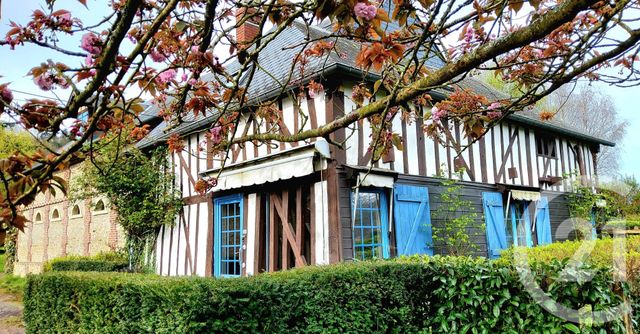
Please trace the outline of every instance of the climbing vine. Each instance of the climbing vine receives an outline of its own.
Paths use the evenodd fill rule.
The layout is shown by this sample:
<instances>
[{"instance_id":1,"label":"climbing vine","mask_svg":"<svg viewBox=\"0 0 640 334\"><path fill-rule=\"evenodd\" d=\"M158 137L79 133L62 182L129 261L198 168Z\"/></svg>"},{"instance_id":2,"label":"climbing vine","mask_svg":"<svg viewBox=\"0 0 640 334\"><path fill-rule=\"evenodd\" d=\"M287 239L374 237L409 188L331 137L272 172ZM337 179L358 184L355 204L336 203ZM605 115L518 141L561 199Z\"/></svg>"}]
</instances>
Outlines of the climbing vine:
<instances>
[{"instance_id":1,"label":"climbing vine","mask_svg":"<svg viewBox=\"0 0 640 334\"><path fill-rule=\"evenodd\" d=\"M163 225L172 225L182 206L181 197L175 186L173 174L167 162L167 153L165 149L158 149L148 154L144 154L138 150L131 148L124 153L117 154L114 150L107 148L102 156L84 167L83 174L75 188L76 192L86 197L94 192L106 195L114 206L118 214L117 221L126 233L126 245L132 270L139 272L153 269L153 250L159 230Z\"/></svg>"},{"instance_id":2,"label":"climbing vine","mask_svg":"<svg viewBox=\"0 0 640 334\"><path fill-rule=\"evenodd\" d=\"M577 233L579 238L584 239L591 235L592 226L595 227L597 235L602 235L604 226L610 221L621 216L622 212L620 205L619 195L611 191L604 189L598 189L578 184L573 185L573 191L567 194L569 212L574 224L574 228Z\"/></svg>"},{"instance_id":3,"label":"climbing vine","mask_svg":"<svg viewBox=\"0 0 640 334\"><path fill-rule=\"evenodd\" d=\"M14 227L11 227L6 230L5 241L4 248L5 246L5 257L4 272L8 274L12 274L13 273L16 255L16 247L17 235L18 229Z\"/></svg>"},{"instance_id":4,"label":"climbing vine","mask_svg":"<svg viewBox=\"0 0 640 334\"><path fill-rule=\"evenodd\" d=\"M459 180L442 178L441 183L443 190L439 196L439 205L436 211L436 218L442 222L439 224L432 224L433 242L444 246L447 254L457 256L465 256L472 255L478 251L478 247L473 238L471 231L484 229L484 224L478 221L478 215L471 201L463 199L463 186L459 184Z\"/></svg>"}]
</instances>

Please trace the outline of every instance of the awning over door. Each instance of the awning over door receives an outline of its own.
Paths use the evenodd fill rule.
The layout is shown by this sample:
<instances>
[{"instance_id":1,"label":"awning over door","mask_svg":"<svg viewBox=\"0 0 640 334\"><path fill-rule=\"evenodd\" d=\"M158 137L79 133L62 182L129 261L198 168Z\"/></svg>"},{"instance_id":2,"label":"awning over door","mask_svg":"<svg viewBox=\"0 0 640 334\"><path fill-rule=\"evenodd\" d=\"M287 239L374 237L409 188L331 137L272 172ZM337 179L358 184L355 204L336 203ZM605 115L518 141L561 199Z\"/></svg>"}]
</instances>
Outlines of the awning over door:
<instances>
[{"instance_id":1,"label":"awning over door","mask_svg":"<svg viewBox=\"0 0 640 334\"><path fill-rule=\"evenodd\" d=\"M314 172L320 170L324 167L324 158L329 157L329 151L328 142L319 139L316 143L300 147L235 164L225 167L220 173L220 168L212 169L201 174L205 177L218 177L218 181L217 186L212 190L217 191L256 185L310 175Z\"/></svg>"},{"instance_id":2,"label":"awning over door","mask_svg":"<svg viewBox=\"0 0 640 334\"><path fill-rule=\"evenodd\" d=\"M358 175L359 179L359 183L361 187L365 187L369 186L373 187L392 188L394 187L394 177L389 175L382 175L370 173L369 174L365 172L360 172Z\"/></svg>"},{"instance_id":3,"label":"awning over door","mask_svg":"<svg viewBox=\"0 0 640 334\"><path fill-rule=\"evenodd\" d=\"M515 200L535 201L539 201L541 197L541 196L540 192L529 191L519 190L511 190L511 197Z\"/></svg>"}]
</instances>

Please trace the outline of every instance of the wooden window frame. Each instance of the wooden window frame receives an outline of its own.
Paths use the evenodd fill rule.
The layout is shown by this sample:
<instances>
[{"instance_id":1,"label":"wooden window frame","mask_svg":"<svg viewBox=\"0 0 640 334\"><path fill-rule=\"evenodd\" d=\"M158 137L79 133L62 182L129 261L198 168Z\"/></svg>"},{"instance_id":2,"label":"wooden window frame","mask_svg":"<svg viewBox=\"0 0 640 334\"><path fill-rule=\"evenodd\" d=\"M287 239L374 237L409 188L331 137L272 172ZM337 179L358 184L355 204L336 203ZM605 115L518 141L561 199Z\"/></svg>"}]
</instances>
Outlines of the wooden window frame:
<instances>
[{"instance_id":1,"label":"wooden window frame","mask_svg":"<svg viewBox=\"0 0 640 334\"><path fill-rule=\"evenodd\" d=\"M536 152L537 156L552 159L558 159L558 155L556 141L556 137L548 134L540 133L536 133Z\"/></svg>"},{"instance_id":2,"label":"wooden window frame","mask_svg":"<svg viewBox=\"0 0 640 334\"><path fill-rule=\"evenodd\" d=\"M352 214L362 214L362 210L371 211L378 211L380 218L380 228L381 238L380 245L382 249L382 258L390 258L389 227L389 204L387 192L381 188L362 188L356 191L352 191L351 198L351 210ZM353 221L352 229L353 251L353 258L357 260L366 260L370 259L358 255L358 246L364 250L366 246L372 248L379 243L360 244L356 242L355 234L357 229L363 230L367 228L370 229L374 229L373 225L366 226L362 225L363 227L356 226L356 219L352 217ZM358 197L363 194L377 194L379 201L377 208L365 208L359 207L359 201L356 197L356 193Z\"/></svg>"},{"instance_id":3,"label":"wooden window frame","mask_svg":"<svg viewBox=\"0 0 640 334\"><path fill-rule=\"evenodd\" d=\"M533 233L531 227L531 223L532 221L530 208L534 202L529 201L513 200L510 206L511 220L511 230L512 244L516 246L532 247L534 246L533 237ZM525 239L526 245L520 245L518 242L518 238L517 229L518 221L523 221L525 228ZM522 212L518 211L519 206L522 206Z\"/></svg>"},{"instance_id":4,"label":"wooden window frame","mask_svg":"<svg viewBox=\"0 0 640 334\"><path fill-rule=\"evenodd\" d=\"M244 198L242 194L234 194L214 199L214 256L213 261L214 277L241 277L243 270L243 249L245 245L244 220ZM231 247L237 247L239 251L238 259L230 261L224 260L228 262L239 262L239 274L223 274L221 270L222 260L221 256L222 252L222 213L220 209L222 205L234 204L238 203L239 215L233 215L239 217L239 228L231 231L235 233L240 233L240 244Z\"/></svg>"}]
</instances>

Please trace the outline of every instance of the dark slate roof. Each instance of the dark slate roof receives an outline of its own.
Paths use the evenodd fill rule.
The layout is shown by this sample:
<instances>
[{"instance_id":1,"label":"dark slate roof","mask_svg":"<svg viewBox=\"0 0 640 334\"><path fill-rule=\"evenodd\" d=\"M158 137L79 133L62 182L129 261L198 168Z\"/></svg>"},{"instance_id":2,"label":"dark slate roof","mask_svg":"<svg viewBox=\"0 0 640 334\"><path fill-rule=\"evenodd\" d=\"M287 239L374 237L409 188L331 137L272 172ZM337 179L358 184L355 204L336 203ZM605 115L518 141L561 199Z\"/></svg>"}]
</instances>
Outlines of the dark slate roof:
<instances>
[{"instance_id":1,"label":"dark slate roof","mask_svg":"<svg viewBox=\"0 0 640 334\"><path fill-rule=\"evenodd\" d=\"M349 75L366 78L370 80L377 80L378 76L374 73L366 74L355 65L355 58L361 48L359 43L343 38L336 40L336 52L332 52L327 56L319 58L314 56L310 58L303 77L296 71L291 70L293 60L303 47L302 43L309 37L313 39L331 34L329 26L325 23L321 23L315 26L308 27L303 23L295 21L292 25L284 30L260 53L257 61L259 65L255 72L251 82L244 82L249 100L249 105L255 105L280 95L286 82L308 81L314 78L320 81L330 76L337 76L346 79ZM216 118L216 114L209 114L205 117L194 118L193 114L188 114L180 125L172 128L167 132L168 124L164 121L154 128L137 146L141 148L147 147L165 141L172 133L179 133L183 135L195 132L211 124ZM523 111L508 117L510 120L549 130L590 142L613 146L613 143L589 136L578 131L553 122L541 122L536 113ZM474 79L466 78L458 84L463 87L467 87L478 93L491 98L507 98L505 94ZM445 64L437 52L432 52L425 65L432 68L440 68ZM158 113L157 108L150 103L150 107L141 114L152 117ZM232 74L240 68L240 64L235 62L227 65L227 71ZM248 80L246 72L242 80ZM390 25L389 29L399 29ZM293 71L293 78L288 77Z\"/></svg>"},{"instance_id":2,"label":"dark slate roof","mask_svg":"<svg viewBox=\"0 0 640 334\"><path fill-rule=\"evenodd\" d=\"M257 61L259 65L250 83L243 83L248 87L247 94L251 106L279 95L284 85L288 82L294 83L298 80L307 81L313 78L326 79L322 74L327 74L339 69L345 74L364 76L364 72L355 65L355 58L361 48L357 42L342 38L336 41L336 52L332 52L326 57L310 57L310 62L306 65L305 76L301 78L298 71L293 71L294 75L289 81L293 59L305 47L300 44L308 38L314 39L331 33L322 23L308 28L305 24L295 21L291 26L287 28L260 53ZM207 116L194 119L193 115L186 115L181 124L167 132L167 124L163 122L149 133L137 146L143 148L165 140L173 133L187 134L209 125L216 117L215 113ZM441 67L443 63L441 58L434 52L429 58L425 65L432 67ZM231 73L238 70L240 66L237 62L227 65L227 71Z\"/></svg>"}]
</instances>

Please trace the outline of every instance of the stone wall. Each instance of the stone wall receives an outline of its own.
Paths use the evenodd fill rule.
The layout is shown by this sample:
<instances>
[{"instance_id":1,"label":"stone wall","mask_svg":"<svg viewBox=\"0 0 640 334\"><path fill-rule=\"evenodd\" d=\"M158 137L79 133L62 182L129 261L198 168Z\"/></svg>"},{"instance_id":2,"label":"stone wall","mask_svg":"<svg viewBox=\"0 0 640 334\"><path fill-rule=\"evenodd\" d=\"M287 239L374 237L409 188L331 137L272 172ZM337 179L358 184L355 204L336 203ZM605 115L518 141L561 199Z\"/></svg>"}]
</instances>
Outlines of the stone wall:
<instances>
[{"instance_id":1,"label":"stone wall","mask_svg":"<svg viewBox=\"0 0 640 334\"><path fill-rule=\"evenodd\" d=\"M116 250L124 245L124 235L121 229L116 223L116 211L111 208L106 198L95 198L72 202L60 191L48 192L38 194L34 203L24 209L25 215L29 221L23 231L18 234L17 245L17 250L14 274L21 276L31 273L40 273L44 263L54 258L69 255L80 255L89 256L104 252ZM70 185L80 173L80 165L75 165L59 173Z\"/></svg>"}]
</instances>

